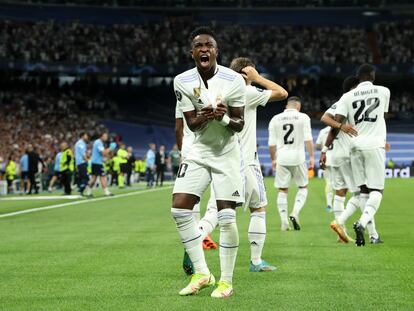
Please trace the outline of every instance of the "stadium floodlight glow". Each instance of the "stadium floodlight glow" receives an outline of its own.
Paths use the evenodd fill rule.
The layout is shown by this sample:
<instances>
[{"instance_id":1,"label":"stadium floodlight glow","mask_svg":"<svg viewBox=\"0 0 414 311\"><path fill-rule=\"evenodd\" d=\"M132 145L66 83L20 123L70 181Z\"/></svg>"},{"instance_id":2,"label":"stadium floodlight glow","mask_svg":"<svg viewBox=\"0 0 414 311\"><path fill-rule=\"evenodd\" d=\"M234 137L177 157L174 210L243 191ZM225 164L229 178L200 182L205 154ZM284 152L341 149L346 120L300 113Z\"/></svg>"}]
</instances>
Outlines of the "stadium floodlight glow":
<instances>
[{"instance_id":1,"label":"stadium floodlight glow","mask_svg":"<svg viewBox=\"0 0 414 311\"><path fill-rule=\"evenodd\" d=\"M369 17L374 16L380 15L379 14L379 12L373 11L364 11L362 14L365 16Z\"/></svg>"}]
</instances>

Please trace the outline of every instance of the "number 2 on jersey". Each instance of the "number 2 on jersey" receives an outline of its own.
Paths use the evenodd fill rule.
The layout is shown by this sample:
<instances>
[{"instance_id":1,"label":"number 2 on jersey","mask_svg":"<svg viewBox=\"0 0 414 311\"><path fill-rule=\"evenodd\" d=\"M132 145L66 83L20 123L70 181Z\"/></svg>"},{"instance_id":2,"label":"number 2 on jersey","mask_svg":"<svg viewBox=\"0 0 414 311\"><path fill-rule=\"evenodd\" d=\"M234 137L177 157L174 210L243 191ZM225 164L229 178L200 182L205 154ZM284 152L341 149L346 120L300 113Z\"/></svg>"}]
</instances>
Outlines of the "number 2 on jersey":
<instances>
[{"instance_id":1,"label":"number 2 on jersey","mask_svg":"<svg viewBox=\"0 0 414 311\"><path fill-rule=\"evenodd\" d=\"M284 124L283 126L283 130L288 132L284 135L284 143L285 145L289 144L293 144L294 142L294 138L289 139L289 137L293 131L294 129L294 125L292 124Z\"/></svg>"},{"instance_id":2,"label":"number 2 on jersey","mask_svg":"<svg viewBox=\"0 0 414 311\"><path fill-rule=\"evenodd\" d=\"M364 121L369 122L374 122L376 121L378 116L376 114L375 117L370 116L371 113L377 108L378 108L380 103L379 98L375 97L371 98L368 98L365 104L365 100L358 100L353 102L352 105L353 109L357 109L357 110L354 115L355 125ZM367 104L368 107L364 113L364 110Z\"/></svg>"}]
</instances>

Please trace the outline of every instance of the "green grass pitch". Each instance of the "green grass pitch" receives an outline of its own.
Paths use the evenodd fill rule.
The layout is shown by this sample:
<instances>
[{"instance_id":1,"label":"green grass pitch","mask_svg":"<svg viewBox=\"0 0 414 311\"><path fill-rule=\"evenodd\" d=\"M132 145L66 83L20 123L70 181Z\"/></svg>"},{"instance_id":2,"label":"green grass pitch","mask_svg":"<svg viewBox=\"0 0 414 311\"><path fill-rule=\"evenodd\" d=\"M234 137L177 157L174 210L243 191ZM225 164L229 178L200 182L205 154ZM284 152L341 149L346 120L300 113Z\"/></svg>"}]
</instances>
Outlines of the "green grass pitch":
<instances>
[{"instance_id":1,"label":"green grass pitch","mask_svg":"<svg viewBox=\"0 0 414 311\"><path fill-rule=\"evenodd\" d=\"M385 243L358 248L352 244L344 245L336 242L336 235L328 228L333 215L325 212L324 181L312 179L307 203L301 215L302 231L279 232L280 223L276 208L276 192L273 188L271 179L266 179L269 204L267 219L268 233L263 258L279 268L275 273L248 273L250 254L247 233L249 214L238 209L238 226L240 234L240 245L234 277L235 295L225 300L214 300L210 297L211 289L204 290L198 296L180 297L177 292L189 282L181 268L183 249L170 214L171 200L171 188L131 196L81 204L0 219L0 310L238 310L414 310L414 232L413 228L414 210L414 179L402 180L387 180L383 203L376 217L377 227ZM0 214L58 203L47 201L31 201L17 202L0 200ZM219 263L218 250L206 252L207 261L212 272L219 278ZM218 231L212 237L218 241ZM289 203L291 210L293 193Z\"/></svg>"}]
</instances>

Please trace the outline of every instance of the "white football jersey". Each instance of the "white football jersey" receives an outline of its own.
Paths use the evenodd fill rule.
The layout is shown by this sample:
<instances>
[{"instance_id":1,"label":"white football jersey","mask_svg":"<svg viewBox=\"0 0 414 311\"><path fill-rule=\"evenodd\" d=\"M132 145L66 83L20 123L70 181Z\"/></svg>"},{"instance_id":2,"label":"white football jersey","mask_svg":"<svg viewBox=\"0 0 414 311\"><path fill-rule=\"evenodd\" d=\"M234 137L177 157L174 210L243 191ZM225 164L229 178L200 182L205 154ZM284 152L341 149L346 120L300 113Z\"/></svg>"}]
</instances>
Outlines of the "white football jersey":
<instances>
[{"instance_id":1,"label":"white football jersey","mask_svg":"<svg viewBox=\"0 0 414 311\"><path fill-rule=\"evenodd\" d=\"M332 127L327 126L320 130L320 131L316 140L316 144L318 145L325 146L326 141L331 128ZM331 157L331 148L329 148L326 153L326 165L329 166L330 166L332 160Z\"/></svg>"},{"instance_id":2,"label":"white football jersey","mask_svg":"<svg viewBox=\"0 0 414 311\"><path fill-rule=\"evenodd\" d=\"M359 150L365 150L385 147L386 137L386 127L384 113L388 112L390 96L390 90L386 87L375 85L368 81L361 83L354 89L344 94L338 102L336 113L346 117L349 123L354 126L358 132L358 136L351 138L351 148Z\"/></svg>"},{"instance_id":3,"label":"white football jersey","mask_svg":"<svg viewBox=\"0 0 414 311\"><path fill-rule=\"evenodd\" d=\"M351 143L351 139L349 135L340 130L337 136L329 148L331 152L331 159L330 166L338 167L342 165L345 161L349 160L350 156ZM325 112L331 115L335 116L339 102L336 102Z\"/></svg>"},{"instance_id":4,"label":"white football jersey","mask_svg":"<svg viewBox=\"0 0 414 311\"><path fill-rule=\"evenodd\" d=\"M179 106L178 102L177 101L176 110L176 119L183 119L183 135L181 153L182 157L186 157L189 151L191 146L193 143L195 138L195 134L189 128L187 124L184 116Z\"/></svg>"},{"instance_id":5,"label":"white football jersey","mask_svg":"<svg viewBox=\"0 0 414 311\"><path fill-rule=\"evenodd\" d=\"M285 109L285 111L273 117L269 124L269 146L276 146L276 159L278 164L285 166L294 166L303 164L305 160L304 141L312 141L311 124L309 116L294 109Z\"/></svg>"},{"instance_id":6,"label":"white football jersey","mask_svg":"<svg viewBox=\"0 0 414 311\"><path fill-rule=\"evenodd\" d=\"M179 107L183 113L194 110L199 113L203 107L210 105L216 107L218 100L222 100L227 107L244 107L246 88L244 80L242 76L230 69L223 66L217 65L216 72L214 76L207 81L208 89L204 84L196 68L191 69L175 77L174 82L174 89ZM194 156L214 156L221 155L228 152L234 148L239 148L237 137L229 127L221 125L218 121L214 120L207 123L205 127L195 132L195 139L190 152Z\"/></svg>"},{"instance_id":7,"label":"white football jersey","mask_svg":"<svg viewBox=\"0 0 414 311\"><path fill-rule=\"evenodd\" d=\"M240 134L242 147L243 147L243 158L246 165L259 164L257 153L257 140L256 136L257 112L257 107L266 105L272 93L272 90L267 90L259 89L250 85L246 85L246 103L244 113L244 118L245 122L243 130Z\"/></svg>"}]
</instances>

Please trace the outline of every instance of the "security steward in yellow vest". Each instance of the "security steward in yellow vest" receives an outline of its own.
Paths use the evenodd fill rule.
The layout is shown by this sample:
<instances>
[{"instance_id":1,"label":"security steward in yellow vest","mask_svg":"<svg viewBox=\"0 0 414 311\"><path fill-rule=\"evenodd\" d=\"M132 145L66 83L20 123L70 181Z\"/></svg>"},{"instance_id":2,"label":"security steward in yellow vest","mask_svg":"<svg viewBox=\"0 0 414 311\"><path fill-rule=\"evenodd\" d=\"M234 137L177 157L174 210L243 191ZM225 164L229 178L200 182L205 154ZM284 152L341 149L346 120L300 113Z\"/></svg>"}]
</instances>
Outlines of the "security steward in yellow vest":
<instances>
[{"instance_id":1,"label":"security steward in yellow vest","mask_svg":"<svg viewBox=\"0 0 414 311\"><path fill-rule=\"evenodd\" d=\"M15 178L17 169L16 168L16 164L11 156L10 155L9 160L5 168L5 175L7 182L7 188L8 192L6 193L10 194L12 192L12 188L13 182Z\"/></svg>"},{"instance_id":2,"label":"security steward in yellow vest","mask_svg":"<svg viewBox=\"0 0 414 311\"><path fill-rule=\"evenodd\" d=\"M66 142L62 142L64 143L61 143L60 147L62 154L60 161L60 167L61 179L64 190L65 195L70 195L71 193L71 185L72 175L74 171L74 158L73 151L71 150Z\"/></svg>"},{"instance_id":3,"label":"security steward in yellow vest","mask_svg":"<svg viewBox=\"0 0 414 311\"><path fill-rule=\"evenodd\" d=\"M118 175L118 185L121 189L122 188L125 186L124 183L124 175L125 177L128 171L128 163L127 165L128 159L128 153L126 149L126 145L123 143L121 143L120 146L119 150L117 152L117 157L119 158L120 168L120 172Z\"/></svg>"}]
</instances>

